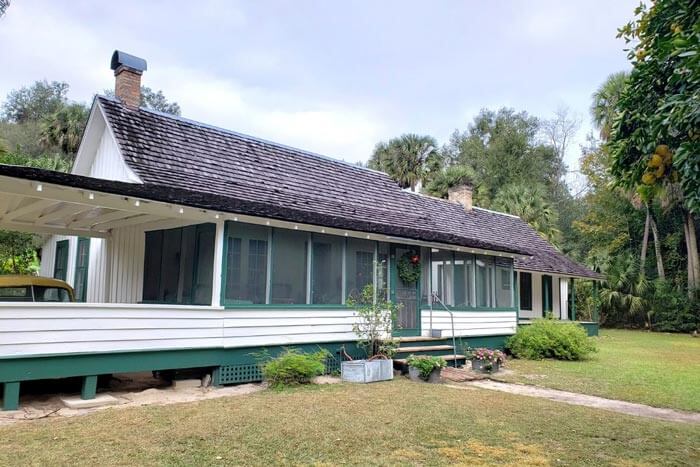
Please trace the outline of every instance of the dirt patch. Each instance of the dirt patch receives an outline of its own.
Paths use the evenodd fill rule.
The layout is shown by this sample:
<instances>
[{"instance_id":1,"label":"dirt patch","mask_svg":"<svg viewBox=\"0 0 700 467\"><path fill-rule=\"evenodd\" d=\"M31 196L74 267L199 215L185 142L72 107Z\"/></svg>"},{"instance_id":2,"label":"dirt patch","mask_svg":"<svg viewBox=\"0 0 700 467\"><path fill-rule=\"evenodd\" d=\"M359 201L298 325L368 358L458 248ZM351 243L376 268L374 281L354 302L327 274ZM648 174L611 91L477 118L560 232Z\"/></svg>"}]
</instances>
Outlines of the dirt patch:
<instances>
[{"instance_id":1,"label":"dirt patch","mask_svg":"<svg viewBox=\"0 0 700 467\"><path fill-rule=\"evenodd\" d=\"M700 424L700 413L654 407L646 405L582 394L518 384L507 383L490 380L465 382L464 384L469 386L527 396L543 398L554 401L606 410L637 416L669 421ZM465 387L451 385L448 387Z\"/></svg>"},{"instance_id":2,"label":"dirt patch","mask_svg":"<svg viewBox=\"0 0 700 467\"><path fill-rule=\"evenodd\" d=\"M118 405L80 409L68 409L60 399L66 394L56 394L49 396L42 394L30 394L22 397L20 410L4 412L0 411L0 426L30 420L60 417L73 417L107 409L113 409L152 405L165 405L249 394L266 388L266 384L246 384L224 387L194 387L178 389L148 375L138 375L119 376L109 383L109 389L99 393L111 395L119 401Z\"/></svg>"}]
</instances>

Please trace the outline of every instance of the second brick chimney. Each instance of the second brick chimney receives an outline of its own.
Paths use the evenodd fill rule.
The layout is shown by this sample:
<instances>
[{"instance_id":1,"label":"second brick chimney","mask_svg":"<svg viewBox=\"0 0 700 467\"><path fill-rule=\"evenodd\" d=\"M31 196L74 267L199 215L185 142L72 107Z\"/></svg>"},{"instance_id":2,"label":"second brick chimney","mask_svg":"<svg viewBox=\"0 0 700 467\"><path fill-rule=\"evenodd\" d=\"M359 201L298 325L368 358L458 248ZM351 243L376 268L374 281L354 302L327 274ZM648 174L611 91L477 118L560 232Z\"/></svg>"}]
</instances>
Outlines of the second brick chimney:
<instances>
[{"instance_id":1,"label":"second brick chimney","mask_svg":"<svg viewBox=\"0 0 700 467\"><path fill-rule=\"evenodd\" d=\"M471 211L473 206L472 201L472 186L465 184L461 185L455 186L448 189L448 200L452 202L457 203L462 205L465 211Z\"/></svg>"},{"instance_id":2,"label":"second brick chimney","mask_svg":"<svg viewBox=\"0 0 700 467\"><path fill-rule=\"evenodd\" d=\"M121 102L130 107L137 108L140 106L141 98L141 75L147 68L147 64L145 60L141 58L116 50L111 57L111 68L115 73L115 95Z\"/></svg>"}]
</instances>

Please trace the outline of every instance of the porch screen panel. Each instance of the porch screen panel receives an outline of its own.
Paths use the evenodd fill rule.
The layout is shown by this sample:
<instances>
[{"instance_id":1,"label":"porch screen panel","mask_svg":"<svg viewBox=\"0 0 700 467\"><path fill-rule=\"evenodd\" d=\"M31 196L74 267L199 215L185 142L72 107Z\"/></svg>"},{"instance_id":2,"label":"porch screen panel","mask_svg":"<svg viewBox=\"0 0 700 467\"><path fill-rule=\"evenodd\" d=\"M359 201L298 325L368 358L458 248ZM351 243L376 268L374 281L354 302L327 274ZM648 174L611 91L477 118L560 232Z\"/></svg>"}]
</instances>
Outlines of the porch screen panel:
<instances>
[{"instance_id":1,"label":"porch screen panel","mask_svg":"<svg viewBox=\"0 0 700 467\"><path fill-rule=\"evenodd\" d=\"M226 286L225 297L226 303L237 304L266 304L266 286L268 274L267 270L269 234L270 230L268 227L246 224L232 223L227 238Z\"/></svg>"},{"instance_id":2,"label":"porch screen panel","mask_svg":"<svg viewBox=\"0 0 700 467\"><path fill-rule=\"evenodd\" d=\"M90 242L90 238L79 238L77 245L76 264L74 286L75 297L76 301L82 302L86 301L88 277L89 256Z\"/></svg>"},{"instance_id":3,"label":"porch screen panel","mask_svg":"<svg viewBox=\"0 0 700 467\"><path fill-rule=\"evenodd\" d=\"M477 307L493 307L493 302L492 294L493 288L493 271L494 267L492 258L480 256L475 259L476 285L476 299Z\"/></svg>"},{"instance_id":4,"label":"porch screen panel","mask_svg":"<svg viewBox=\"0 0 700 467\"><path fill-rule=\"evenodd\" d=\"M271 303L278 304L306 304L308 233L283 229L273 229L273 246L271 278Z\"/></svg>"},{"instance_id":5,"label":"porch screen panel","mask_svg":"<svg viewBox=\"0 0 700 467\"><path fill-rule=\"evenodd\" d=\"M343 249L345 241L344 237L326 235L314 234L312 238L312 276L311 303L316 304L342 304Z\"/></svg>"},{"instance_id":6,"label":"porch screen panel","mask_svg":"<svg viewBox=\"0 0 700 467\"><path fill-rule=\"evenodd\" d=\"M377 256L377 266L376 293L379 300L389 300L389 270L390 248L388 243L379 242L377 248L378 253Z\"/></svg>"},{"instance_id":7,"label":"porch screen panel","mask_svg":"<svg viewBox=\"0 0 700 467\"><path fill-rule=\"evenodd\" d=\"M374 269L374 257L376 242L361 239L349 238L347 243L346 252L346 293L347 297L358 297L366 285L372 285L374 279L373 275Z\"/></svg>"},{"instance_id":8,"label":"porch screen panel","mask_svg":"<svg viewBox=\"0 0 700 467\"><path fill-rule=\"evenodd\" d=\"M196 305L210 305L213 291L213 269L215 242L215 230L216 228L214 224L205 224L196 227L196 253L193 283L192 303Z\"/></svg>"},{"instance_id":9,"label":"porch screen panel","mask_svg":"<svg viewBox=\"0 0 700 467\"><path fill-rule=\"evenodd\" d=\"M155 302L159 300L159 296L161 273L161 267L163 232L161 229L160 231L150 231L145 233L144 279L143 290L143 301L148 302Z\"/></svg>"},{"instance_id":10,"label":"porch screen panel","mask_svg":"<svg viewBox=\"0 0 700 467\"><path fill-rule=\"evenodd\" d=\"M519 272L519 285L520 307L521 310L532 310L532 277L531 273L523 272Z\"/></svg>"},{"instance_id":11,"label":"porch screen panel","mask_svg":"<svg viewBox=\"0 0 700 467\"><path fill-rule=\"evenodd\" d=\"M496 307L503 308L509 308L513 307L513 283L512 260L503 258L497 258L495 262L495 289Z\"/></svg>"},{"instance_id":12,"label":"porch screen panel","mask_svg":"<svg viewBox=\"0 0 700 467\"><path fill-rule=\"evenodd\" d=\"M158 301L165 303L178 303L178 289L181 284L180 279L181 252L182 240L182 229L173 229L165 230L163 234L163 240L160 275L160 287Z\"/></svg>"},{"instance_id":13,"label":"porch screen panel","mask_svg":"<svg viewBox=\"0 0 700 467\"><path fill-rule=\"evenodd\" d=\"M473 307L472 290L472 283L474 279L473 266L474 268L474 260L472 255L461 253L455 253L455 307Z\"/></svg>"},{"instance_id":14,"label":"porch screen panel","mask_svg":"<svg viewBox=\"0 0 700 467\"><path fill-rule=\"evenodd\" d=\"M68 254L69 246L69 240L62 240L57 242L56 241L56 246L54 268L54 272L53 277L64 281L67 279Z\"/></svg>"},{"instance_id":15,"label":"porch screen panel","mask_svg":"<svg viewBox=\"0 0 700 467\"><path fill-rule=\"evenodd\" d=\"M437 293L437 296L443 301L445 305L454 306L454 271L453 264L454 256L452 251L432 249L431 256L431 277L432 291Z\"/></svg>"}]
</instances>

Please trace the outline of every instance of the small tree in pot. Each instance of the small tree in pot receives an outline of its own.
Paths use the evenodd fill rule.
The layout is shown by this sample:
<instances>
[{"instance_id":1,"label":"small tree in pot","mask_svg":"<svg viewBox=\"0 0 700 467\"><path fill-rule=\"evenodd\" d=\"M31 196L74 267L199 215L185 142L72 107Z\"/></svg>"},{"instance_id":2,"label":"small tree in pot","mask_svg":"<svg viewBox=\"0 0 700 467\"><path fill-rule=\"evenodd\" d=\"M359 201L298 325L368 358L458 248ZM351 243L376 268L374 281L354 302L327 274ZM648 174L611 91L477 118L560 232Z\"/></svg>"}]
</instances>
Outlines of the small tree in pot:
<instances>
[{"instance_id":1,"label":"small tree in pot","mask_svg":"<svg viewBox=\"0 0 700 467\"><path fill-rule=\"evenodd\" d=\"M358 345L365 349L368 358L364 360L349 360L341 363L341 374L343 380L355 382L369 382L393 379L393 363L392 359L398 347L398 341L390 337L398 307L392 303L376 296L372 285L366 285L358 297L352 297L347 300L348 306L354 308L358 318L353 326L353 330L358 337Z\"/></svg>"}]
</instances>

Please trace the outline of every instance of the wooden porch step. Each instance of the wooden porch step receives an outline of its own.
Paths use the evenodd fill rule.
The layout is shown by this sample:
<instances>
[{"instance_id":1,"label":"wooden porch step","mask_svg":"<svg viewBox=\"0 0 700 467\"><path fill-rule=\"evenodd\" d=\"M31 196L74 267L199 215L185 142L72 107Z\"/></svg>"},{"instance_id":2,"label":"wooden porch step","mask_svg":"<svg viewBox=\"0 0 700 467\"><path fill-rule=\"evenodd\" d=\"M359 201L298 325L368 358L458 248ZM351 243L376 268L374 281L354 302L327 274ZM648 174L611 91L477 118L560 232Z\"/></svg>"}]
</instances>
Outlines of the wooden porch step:
<instances>
[{"instance_id":1,"label":"wooden porch step","mask_svg":"<svg viewBox=\"0 0 700 467\"><path fill-rule=\"evenodd\" d=\"M453 350L453 346L447 345L435 345L431 346L429 345L427 346L404 347L400 347L397 349L397 353L421 352L444 351L448 351Z\"/></svg>"},{"instance_id":2,"label":"wooden porch step","mask_svg":"<svg viewBox=\"0 0 700 467\"><path fill-rule=\"evenodd\" d=\"M445 339L443 338L437 338L425 336L406 336L404 337L399 337L398 340L401 343L425 342L437 341L441 341Z\"/></svg>"},{"instance_id":3,"label":"wooden porch step","mask_svg":"<svg viewBox=\"0 0 700 467\"><path fill-rule=\"evenodd\" d=\"M466 356L458 354L456 356L452 354L448 354L450 355L440 355L443 359L447 361L451 361L455 360L455 356L457 360L466 360ZM393 360L395 364L406 365L407 363L407 359L393 359Z\"/></svg>"}]
</instances>

